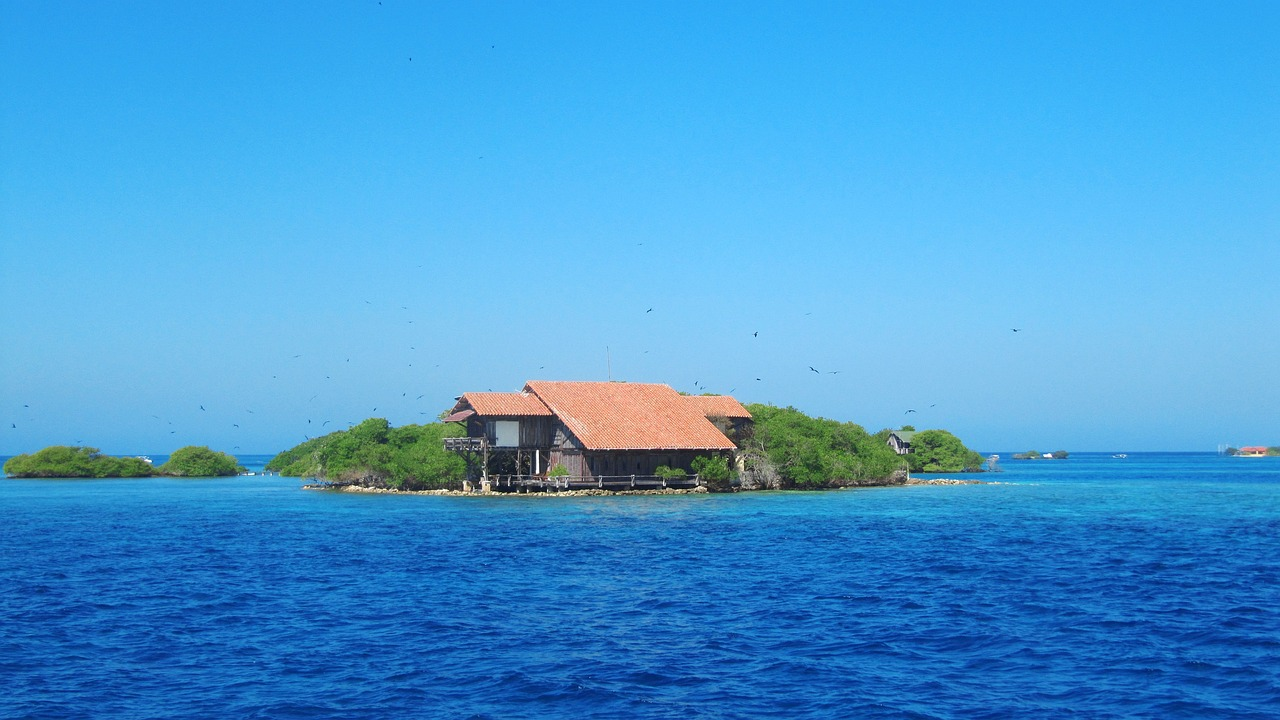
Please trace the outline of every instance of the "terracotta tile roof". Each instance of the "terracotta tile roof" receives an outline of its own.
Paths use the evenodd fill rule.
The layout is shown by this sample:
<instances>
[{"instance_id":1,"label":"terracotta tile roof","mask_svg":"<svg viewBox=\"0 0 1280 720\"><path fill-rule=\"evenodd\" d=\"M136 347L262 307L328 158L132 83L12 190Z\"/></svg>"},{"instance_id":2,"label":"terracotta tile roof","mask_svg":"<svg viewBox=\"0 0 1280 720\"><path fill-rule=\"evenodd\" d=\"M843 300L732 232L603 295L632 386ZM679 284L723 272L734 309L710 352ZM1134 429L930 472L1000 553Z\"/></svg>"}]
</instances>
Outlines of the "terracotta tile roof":
<instances>
[{"instance_id":1,"label":"terracotta tile roof","mask_svg":"<svg viewBox=\"0 0 1280 720\"><path fill-rule=\"evenodd\" d=\"M492 417L515 416L552 416L552 411L536 397L526 392L470 392L462 395L456 408L460 408L464 403L470 406L478 415Z\"/></svg>"},{"instance_id":2,"label":"terracotta tile roof","mask_svg":"<svg viewBox=\"0 0 1280 720\"><path fill-rule=\"evenodd\" d=\"M721 395L713 396L683 396L686 401L691 403L696 407L707 417L746 418L751 418L750 414L743 405L731 396Z\"/></svg>"},{"instance_id":3,"label":"terracotta tile roof","mask_svg":"<svg viewBox=\"0 0 1280 720\"><path fill-rule=\"evenodd\" d=\"M733 450L736 446L708 420L698 407L667 385L639 383L529 381L524 388L536 395L554 413L588 450Z\"/></svg>"}]
</instances>

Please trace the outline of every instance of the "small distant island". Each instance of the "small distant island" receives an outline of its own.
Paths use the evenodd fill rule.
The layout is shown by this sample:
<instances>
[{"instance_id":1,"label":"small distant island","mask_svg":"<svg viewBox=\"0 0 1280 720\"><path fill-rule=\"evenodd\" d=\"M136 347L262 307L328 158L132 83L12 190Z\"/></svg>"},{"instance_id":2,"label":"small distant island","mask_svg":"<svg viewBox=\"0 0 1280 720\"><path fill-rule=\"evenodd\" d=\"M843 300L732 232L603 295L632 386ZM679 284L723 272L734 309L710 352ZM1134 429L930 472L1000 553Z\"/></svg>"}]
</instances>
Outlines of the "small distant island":
<instances>
[{"instance_id":1,"label":"small distant island","mask_svg":"<svg viewBox=\"0 0 1280 720\"><path fill-rule=\"evenodd\" d=\"M1230 447L1226 448L1224 454L1237 457L1273 457L1280 456L1280 446L1245 446L1240 448L1236 448Z\"/></svg>"},{"instance_id":2,"label":"small distant island","mask_svg":"<svg viewBox=\"0 0 1280 720\"><path fill-rule=\"evenodd\" d=\"M1068 458L1069 454L1066 450L1060 450L1049 453L1041 453L1035 450L1031 450L1023 453L1017 453L1013 455L1013 459L1022 460L1055 459L1064 459Z\"/></svg>"},{"instance_id":3,"label":"small distant island","mask_svg":"<svg viewBox=\"0 0 1280 720\"><path fill-rule=\"evenodd\" d=\"M118 457L103 455L98 448L78 446L50 446L32 454L17 455L4 464L3 471L6 476L14 478L136 478L160 476L175 477L209 477L237 475L245 470L234 456L201 446L187 446L174 451L167 462L155 467L146 459L135 457Z\"/></svg>"}]
</instances>

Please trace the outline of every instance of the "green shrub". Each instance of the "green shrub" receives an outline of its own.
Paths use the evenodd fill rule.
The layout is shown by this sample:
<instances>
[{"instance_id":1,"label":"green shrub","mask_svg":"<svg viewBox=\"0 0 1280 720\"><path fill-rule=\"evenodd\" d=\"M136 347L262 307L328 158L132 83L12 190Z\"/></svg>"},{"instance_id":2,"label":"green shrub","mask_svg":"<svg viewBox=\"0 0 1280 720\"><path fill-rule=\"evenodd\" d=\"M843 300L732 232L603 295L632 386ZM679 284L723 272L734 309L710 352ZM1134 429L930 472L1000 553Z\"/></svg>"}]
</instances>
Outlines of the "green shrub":
<instances>
[{"instance_id":1,"label":"green shrub","mask_svg":"<svg viewBox=\"0 0 1280 720\"><path fill-rule=\"evenodd\" d=\"M118 477L147 477L153 474L152 466L139 458L103 456L97 448L70 446L50 446L35 453L15 456L4 464L3 471L8 476L26 478L95 478Z\"/></svg>"},{"instance_id":2,"label":"green shrub","mask_svg":"<svg viewBox=\"0 0 1280 720\"><path fill-rule=\"evenodd\" d=\"M204 446L187 446L174 451L167 462L156 469L156 474L179 477L211 477L236 475L245 471L236 458L228 454L214 451Z\"/></svg>"},{"instance_id":3,"label":"green shrub","mask_svg":"<svg viewBox=\"0 0 1280 720\"><path fill-rule=\"evenodd\" d=\"M553 478L557 478L569 476L570 474L569 470L562 464L558 463L548 471L548 477Z\"/></svg>"},{"instance_id":4,"label":"green shrub","mask_svg":"<svg viewBox=\"0 0 1280 720\"><path fill-rule=\"evenodd\" d=\"M266 469L284 475L409 490L445 488L462 482L466 474L465 462L459 456L444 449L443 438L463 436L464 430L455 423L433 423L392 428L384 418L371 418L347 430L312 439L279 454L267 464Z\"/></svg>"},{"instance_id":5,"label":"green shrub","mask_svg":"<svg viewBox=\"0 0 1280 720\"><path fill-rule=\"evenodd\" d=\"M981 470L984 460L980 454L969 449L953 434L944 430L927 430L916 433L911 442L912 452L905 456L912 472L975 472Z\"/></svg>"},{"instance_id":6,"label":"green shrub","mask_svg":"<svg viewBox=\"0 0 1280 720\"><path fill-rule=\"evenodd\" d=\"M692 461L691 466L694 471L710 491L718 492L728 491L732 489L732 475L726 458L718 456L698 456Z\"/></svg>"},{"instance_id":7,"label":"green shrub","mask_svg":"<svg viewBox=\"0 0 1280 720\"><path fill-rule=\"evenodd\" d=\"M687 479L688 474L683 468L671 468L665 465L661 465L655 469L655 475L660 478L670 481L674 480L678 481Z\"/></svg>"},{"instance_id":8,"label":"green shrub","mask_svg":"<svg viewBox=\"0 0 1280 720\"><path fill-rule=\"evenodd\" d=\"M860 425L810 417L792 407L782 408L752 403L746 407L754 419L754 432L743 443L749 476L776 474L781 488L814 489L877 482L890 478L904 466L903 460L886 443L885 438L869 435ZM772 478L763 486L774 487Z\"/></svg>"}]
</instances>

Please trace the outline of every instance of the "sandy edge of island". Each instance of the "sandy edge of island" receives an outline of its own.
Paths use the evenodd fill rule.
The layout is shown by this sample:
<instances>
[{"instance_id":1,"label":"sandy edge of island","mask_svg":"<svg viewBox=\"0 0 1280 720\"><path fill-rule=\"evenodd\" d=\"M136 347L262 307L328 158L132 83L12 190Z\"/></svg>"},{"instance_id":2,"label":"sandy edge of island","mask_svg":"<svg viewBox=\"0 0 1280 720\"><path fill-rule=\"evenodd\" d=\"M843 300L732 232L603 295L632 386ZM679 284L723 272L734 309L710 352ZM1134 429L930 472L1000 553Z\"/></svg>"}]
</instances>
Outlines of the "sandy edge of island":
<instances>
[{"instance_id":1,"label":"sandy edge of island","mask_svg":"<svg viewBox=\"0 0 1280 720\"><path fill-rule=\"evenodd\" d=\"M572 497L595 496L709 494L706 487L682 489L611 490L591 488L553 492L541 492L523 493L486 491L466 491L445 489L425 490L407 490L321 483L302 485L303 490L316 490L338 492L379 494L426 495L468 497ZM899 487L904 486L993 484L986 481L967 479L935 478L910 478L904 482L880 485L865 485L831 489L842 490L872 487ZM756 491L738 491L743 492L760 492Z\"/></svg>"}]
</instances>

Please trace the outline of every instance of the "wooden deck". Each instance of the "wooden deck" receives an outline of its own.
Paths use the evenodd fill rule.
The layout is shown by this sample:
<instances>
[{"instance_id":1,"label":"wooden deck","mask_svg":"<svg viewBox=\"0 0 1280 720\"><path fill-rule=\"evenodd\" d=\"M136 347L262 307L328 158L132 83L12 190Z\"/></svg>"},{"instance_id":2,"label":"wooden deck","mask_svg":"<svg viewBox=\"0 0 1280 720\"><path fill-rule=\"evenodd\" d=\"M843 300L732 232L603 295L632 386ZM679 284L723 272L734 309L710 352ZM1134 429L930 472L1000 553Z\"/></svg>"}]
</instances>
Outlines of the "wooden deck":
<instances>
[{"instance_id":1,"label":"wooden deck","mask_svg":"<svg viewBox=\"0 0 1280 720\"><path fill-rule=\"evenodd\" d=\"M648 475L603 476L593 477L571 476L550 477L499 475L489 476L491 490L501 492L558 492L589 489L619 490L648 490L669 488L678 489L688 489L701 486L702 482L696 474L680 480L669 479Z\"/></svg>"}]
</instances>

